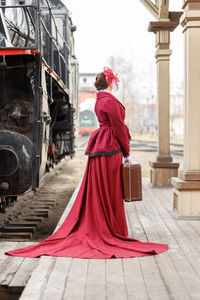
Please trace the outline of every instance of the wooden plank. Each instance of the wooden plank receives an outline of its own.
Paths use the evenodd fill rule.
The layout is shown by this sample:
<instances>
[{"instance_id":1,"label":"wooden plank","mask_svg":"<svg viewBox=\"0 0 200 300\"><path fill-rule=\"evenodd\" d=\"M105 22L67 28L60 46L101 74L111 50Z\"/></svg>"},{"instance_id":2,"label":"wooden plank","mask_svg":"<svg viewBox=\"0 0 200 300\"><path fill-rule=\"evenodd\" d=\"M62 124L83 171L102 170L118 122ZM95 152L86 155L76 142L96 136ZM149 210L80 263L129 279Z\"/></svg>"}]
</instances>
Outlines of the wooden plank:
<instances>
[{"instance_id":1,"label":"wooden plank","mask_svg":"<svg viewBox=\"0 0 200 300\"><path fill-rule=\"evenodd\" d=\"M166 206L166 202L165 200L163 205L166 211L166 213L164 210L165 215L169 215L168 221L167 223L169 227L173 224L173 228L170 230L174 233L173 234L180 246L183 250L185 254L188 258L192 265L194 265L194 269L198 267L198 264L192 258L193 254L196 258L200 253L200 238L199 234L195 231L193 227L191 226L190 221L184 220L175 220L168 211ZM180 231L177 235L177 230L181 230ZM174 229L175 228L179 228L177 229L175 231ZM165 194L164 198L167 195ZM196 272L199 273L199 271Z\"/></svg>"},{"instance_id":2,"label":"wooden plank","mask_svg":"<svg viewBox=\"0 0 200 300\"><path fill-rule=\"evenodd\" d=\"M142 224L138 216L138 214L136 210L137 203L133 202L131 203L125 203L125 207L127 212L128 219L130 224L133 236L133 237L137 239L137 237L142 237L142 236L146 237L146 233L145 232Z\"/></svg>"},{"instance_id":3,"label":"wooden plank","mask_svg":"<svg viewBox=\"0 0 200 300\"><path fill-rule=\"evenodd\" d=\"M137 204L136 209L138 213L139 218L142 224L147 237L151 237L150 236L154 237L158 237L158 234L156 230L154 225L152 223L150 219L150 217L146 210L144 208L143 202L141 202Z\"/></svg>"},{"instance_id":4,"label":"wooden plank","mask_svg":"<svg viewBox=\"0 0 200 300\"><path fill-rule=\"evenodd\" d=\"M124 275L127 292L128 299L132 299L143 300L149 299L147 292L146 286L144 280L140 265L139 259L137 257L133 258L129 258L123 259Z\"/></svg>"},{"instance_id":5,"label":"wooden plank","mask_svg":"<svg viewBox=\"0 0 200 300\"><path fill-rule=\"evenodd\" d=\"M88 259L79 259L75 258L72 260L72 264L70 270L63 297L63 299L67 300L67 299L71 300L71 299L75 300L76 299L78 300L85 299L85 289L87 277L88 265Z\"/></svg>"},{"instance_id":6,"label":"wooden plank","mask_svg":"<svg viewBox=\"0 0 200 300\"><path fill-rule=\"evenodd\" d=\"M149 198L147 199L151 200L151 205L154 205L158 212L168 228L171 233L176 236L182 237L183 233L180 227L178 226L177 226L176 222L169 212L166 209L164 205L165 200L164 198L163 200L164 196L162 193L162 189L160 189L159 195L155 194L156 192L154 188L152 189L149 188L148 190ZM162 199L162 201L159 200Z\"/></svg>"},{"instance_id":7,"label":"wooden plank","mask_svg":"<svg viewBox=\"0 0 200 300\"><path fill-rule=\"evenodd\" d=\"M7 254L6 256L5 253L6 251L15 249L17 244L19 243L16 242L0 242L0 266L1 264L4 260L8 258Z\"/></svg>"},{"instance_id":8,"label":"wooden plank","mask_svg":"<svg viewBox=\"0 0 200 300\"><path fill-rule=\"evenodd\" d=\"M200 221L198 220L190 220L190 224L193 229L198 233L199 236L200 233Z\"/></svg>"},{"instance_id":9,"label":"wooden plank","mask_svg":"<svg viewBox=\"0 0 200 300\"><path fill-rule=\"evenodd\" d=\"M171 259L169 254L169 250L166 252L155 256L155 260L160 277L164 285L169 298L172 299L190 299L187 291ZM172 236L162 219L158 214L155 207L150 202L148 198L151 193L146 193L146 191L144 188L144 201L143 203L146 210L149 214L151 218L151 221L154 225L160 236L160 242L163 242L162 239L164 235L166 239L172 237ZM157 238L150 236L151 242L158 242ZM150 298L153 297L152 291L149 291ZM152 290L156 289L151 283L149 284L152 288ZM154 199L151 200L154 202ZM142 262L142 257L141 260Z\"/></svg>"},{"instance_id":10,"label":"wooden plank","mask_svg":"<svg viewBox=\"0 0 200 300\"><path fill-rule=\"evenodd\" d=\"M169 297L169 299L173 299L180 300L184 299L185 300L189 300L190 298L189 294L180 276L179 275L171 257L170 252L175 252L173 251L179 250L177 245L173 245L175 246L170 248L168 251L161 254L155 256L155 259L159 272L164 284ZM158 242L152 238L151 241L154 242ZM174 237L171 237L171 241L172 239Z\"/></svg>"},{"instance_id":11,"label":"wooden plank","mask_svg":"<svg viewBox=\"0 0 200 300\"><path fill-rule=\"evenodd\" d=\"M160 274L163 279L164 283L170 299L183 300L181 299L188 300L190 299L190 297L173 263L168 253L162 253L164 254L155 256L155 258Z\"/></svg>"},{"instance_id":12,"label":"wooden plank","mask_svg":"<svg viewBox=\"0 0 200 300\"><path fill-rule=\"evenodd\" d=\"M195 223L195 221L189 220L183 220L177 219L177 220L172 217L177 225L182 230L183 234L184 235L185 235L190 239L192 240L194 237L195 241L194 247L196 246L198 251L200 246L199 241L200 243L200 237L199 232L191 225ZM170 188L169 190L165 189L163 192L163 198L167 201L164 201L163 205L165 208L169 213L171 216L171 213L173 205L172 203L173 199L172 194ZM154 191L157 193L158 193L158 191Z\"/></svg>"},{"instance_id":13,"label":"wooden plank","mask_svg":"<svg viewBox=\"0 0 200 300\"><path fill-rule=\"evenodd\" d=\"M9 285L13 277L19 268L24 259L23 257L18 257L6 256L5 254L6 259L1 263L0 268L0 284L3 285ZM15 249L28 245L27 241L26 243L22 243L22 242L20 243L16 243Z\"/></svg>"},{"instance_id":14,"label":"wooden plank","mask_svg":"<svg viewBox=\"0 0 200 300\"><path fill-rule=\"evenodd\" d=\"M172 234L165 222L163 220L162 215L158 214L157 208L154 202L154 198L153 196L146 186L144 186L143 191L144 198L143 205L144 208L149 215L150 217L150 222L153 224L157 231L159 236L161 237L165 236L169 236L169 238ZM150 201L152 200L154 204L153 206L151 202ZM172 217L170 216L169 216L170 218Z\"/></svg>"},{"instance_id":15,"label":"wooden plank","mask_svg":"<svg viewBox=\"0 0 200 300\"><path fill-rule=\"evenodd\" d=\"M32 300L30 299L36 300L34 299L40 300L42 297L43 292L45 287L47 283L55 262L55 257L46 256L42 256L40 259L39 263L35 270L33 272L20 298L20 300Z\"/></svg>"},{"instance_id":16,"label":"wooden plank","mask_svg":"<svg viewBox=\"0 0 200 300\"><path fill-rule=\"evenodd\" d=\"M200 233L197 231L199 230L198 227L200 224L196 224L197 226L195 226L194 224L198 222L195 221L189 221L187 222L191 224L190 225L195 232L196 234L192 233L191 235L186 232L186 234L188 238L190 241L190 242L193 246L198 252L198 256L200 253ZM195 267L197 263L195 262L194 261L195 265ZM199 258L198 260L198 265L199 263ZM184 226L184 230L185 232L185 228ZM191 245L188 246L191 247ZM190 253L187 254L190 255ZM199 221L198 221L199 223L200 223ZM197 234L197 236L195 235Z\"/></svg>"},{"instance_id":17,"label":"wooden plank","mask_svg":"<svg viewBox=\"0 0 200 300\"><path fill-rule=\"evenodd\" d=\"M166 287L163 280L161 276L157 265L155 261L155 257L153 256L146 256L139 258L139 259L145 283L148 293L150 299L161 300L159 299L166 300L164 299L169 299L169 296L167 292Z\"/></svg>"},{"instance_id":18,"label":"wooden plank","mask_svg":"<svg viewBox=\"0 0 200 300\"><path fill-rule=\"evenodd\" d=\"M122 260L123 259L109 259L111 260L106 260L106 299L111 300L112 299L119 300L123 300L127 299L127 292L125 282L125 281Z\"/></svg>"},{"instance_id":19,"label":"wooden plank","mask_svg":"<svg viewBox=\"0 0 200 300\"><path fill-rule=\"evenodd\" d=\"M24 286L28 279L31 273L35 266L31 263L26 262L26 259L22 258L15 258L4 254L6 251L11 250L30 245L35 243L27 242L22 243L20 242L1 242L0 245L0 284L5 286L9 285L11 287L20 287Z\"/></svg>"},{"instance_id":20,"label":"wooden plank","mask_svg":"<svg viewBox=\"0 0 200 300\"><path fill-rule=\"evenodd\" d=\"M157 265L155 260L155 256L148 256L146 257L139 257L138 260L141 272L141 274L143 281L143 290L145 286L145 298L147 294L148 299L170 299L164 282L162 276L160 276L159 269ZM143 241L147 242L150 238L152 242L153 237L151 235L151 238L147 236L146 240ZM154 237L155 240L158 237ZM143 273L146 272L145 274Z\"/></svg>"},{"instance_id":21,"label":"wooden plank","mask_svg":"<svg viewBox=\"0 0 200 300\"><path fill-rule=\"evenodd\" d=\"M164 278L163 283L167 292L169 297L172 295L179 298L185 295L187 300L187 292L183 284L180 279L178 274L167 252L163 253L163 254L155 256L156 259L159 258L158 263L156 260L157 267L157 271L161 279ZM152 231L146 230L146 232L150 234L148 239L152 242L162 242L162 239L158 236L167 236L165 237L171 236L171 233L155 209L154 205L150 204L149 206L149 192L146 193L145 186L146 188L146 183L143 189L143 202L141 202L138 211L139 217L141 216L140 213L143 205L142 214L146 216L142 220L145 230L149 222L154 226L157 231L156 238L154 230ZM167 262L166 265L171 266L170 272L166 272L165 266L164 262ZM177 284L174 285L174 279L176 280ZM153 291L149 290L150 296ZM149 220L147 223L146 221L149 216ZM153 232L155 237L151 234ZM140 258L140 259L142 262L142 258ZM169 284L169 287L166 285ZM151 285L151 283L148 284ZM148 258L147 261L148 263ZM137 203L136 204L137 207Z\"/></svg>"},{"instance_id":22,"label":"wooden plank","mask_svg":"<svg viewBox=\"0 0 200 300\"><path fill-rule=\"evenodd\" d=\"M55 264L49 277L47 284L45 285L43 294L41 299L44 300L54 299L59 300L64 299L62 298L64 291L65 287L68 276L72 261L72 258L62 257L56 257Z\"/></svg>"},{"instance_id":23,"label":"wooden plank","mask_svg":"<svg viewBox=\"0 0 200 300\"><path fill-rule=\"evenodd\" d=\"M170 244L170 249L168 250L171 260L172 260L175 267L189 295L192 299L199 299L200 297L200 280L198 276L187 259L182 251L177 244L175 239L172 238L169 244Z\"/></svg>"},{"instance_id":24,"label":"wooden plank","mask_svg":"<svg viewBox=\"0 0 200 300\"><path fill-rule=\"evenodd\" d=\"M105 270L105 260L101 259L91 259L93 260L89 260L88 271L86 287L86 290L85 299L90 300L102 300L106 299L106 288L105 275L106 277Z\"/></svg>"},{"instance_id":25,"label":"wooden plank","mask_svg":"<svg viewBox=\"0 0 200 300\"><path fill-rule=\"evenodd\" d=\"M148 193L149 197L147 203L149 202L149 207L154 205L155 208L160 216L162 220L168 228L171 231L172 235L167 237L166 236L162 237L162 242L169 244L169 250L167 251L181 279L190 297L195 298L200 297L200 280L198 274L196 273L184 253L178 242L179 238L183 238L184 235L180 228L176 228L178 227L176 223L173 219L171 215L167 212L165 207L160 199L162 199L162 191L161 189L159 195L155 196L154 189L148 189ZM154 222L155 216L152 219Z\"/></svg>"},{"instance_id":26,"label":"wooden plank","mask_svg":"<svg viewBox=\"0 0 200 300\"><path fill-rule=\"evenodd\" d=\"M9 287L25 287L32 273L37 266L39 262L39 258L25 258L17 271L14 275L12 279L9 284Z\"/></svg>"},{"instance_id":27,"label":"wooden plank","mask_svg":"<svg viewBox=\"0 0 200 300\"><path fill-rule=\"evenodd\" d=\"M174 221L179 228L180 228L182 232L181 236L178 236L175 234L176 239L180 246L182 248L191 264L197 272L198 273L199 273L199 269L200 267L198 262L197 257L200 253L200 236L197 230L196 231L194 227L195 226L191 225L195 223L195 221L189 220L181 220L177 219L179 220L174 220ZM170 198L171 194L171 190L167 191L166 188L163 192L164 197L166 200L163 205L164 205L165 209L170 213L169 208L171 211L172 205L172 198Z\"/></svg>"},{"instance_id":28,"label":"wooden plank","mask_svg":"<svg viewBox=\"0 0 200 300\"><path fill-rule=\"evenodd\" d=\"M13 258L14 257L9 257L1 264L0 273L0 285L8 285L12 279L14 275L17 271L21 264L24 259L25 258L19 257L21 258L17 257L14 261Z\"/></svg>"},{"instance_id":29,"label":"wooden plank","mask_svg":"<svg viewBox=\"0 0 200 300\"><path fill-rule=\"evenodd\" d=\"M156 261L158 265L159 270L164 281L167 287L168 292L170 297L174 297L174 299L183 299L184 296L187 300L189 297L188 293L176 269L170 256L170 251L177 251L178 245L173 245L176 247L172 247L171 245L170 249L166 252L160 255L155 256ZM152 223L154 224L161 238L162 243L164 236L166 240L163 242L168 243L170 239L174 239L171 233L161 217L156 210L157 206L151 204L155 202L155 200L152 196L152 201L150 204L151 197L150 196L151 194L148 190L147 186L145 184L144 192L146 201L143 202L143 203L150 215ZM159 241L151 237L151 242L157 242ZM162 198L162 192L160 196Z\"/></svg>"}]
</instances>

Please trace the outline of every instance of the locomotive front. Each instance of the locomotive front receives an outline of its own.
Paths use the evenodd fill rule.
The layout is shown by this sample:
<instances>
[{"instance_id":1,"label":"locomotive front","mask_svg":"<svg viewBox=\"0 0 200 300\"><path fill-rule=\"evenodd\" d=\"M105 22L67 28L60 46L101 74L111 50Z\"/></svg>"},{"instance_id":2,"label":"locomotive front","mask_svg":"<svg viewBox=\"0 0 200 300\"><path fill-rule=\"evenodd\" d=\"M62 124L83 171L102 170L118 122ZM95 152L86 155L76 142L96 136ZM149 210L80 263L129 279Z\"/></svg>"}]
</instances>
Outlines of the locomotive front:
<instances>
[{"instance_id":1,"label":"locomotive front","mask_svg":"<svg viewBox=\"0 0 200 300\"><path fill-rule=\"evenodd\" d=\"M34 191L39 186L39 182L45 171L65 155L73 155L74 151L73 119L78 97L77 92L77 62L74 53L74 44L73 35L74 27L69 16L68 11L61 1L55 0L45 0L41 1L35 0L11 1L0 0L0 194L1 198L0 211L4 212L7 198L16 198L16 195L24 193L31 187Z\"/></svg>"}]
</instances>

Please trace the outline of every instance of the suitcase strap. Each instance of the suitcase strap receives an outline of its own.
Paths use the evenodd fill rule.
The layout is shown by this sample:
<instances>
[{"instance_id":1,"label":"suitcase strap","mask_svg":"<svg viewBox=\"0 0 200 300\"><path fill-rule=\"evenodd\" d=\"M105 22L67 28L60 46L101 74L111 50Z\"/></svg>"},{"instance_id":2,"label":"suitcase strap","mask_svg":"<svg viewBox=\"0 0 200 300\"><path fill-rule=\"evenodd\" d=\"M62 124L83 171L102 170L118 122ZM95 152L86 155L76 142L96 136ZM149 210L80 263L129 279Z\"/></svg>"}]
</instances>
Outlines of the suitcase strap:
<instances>
[{"instance_id":1,"label":"suitcase strap","mask_svg":"<svg viewBox=\"0 0 200 300\"><path fill-rule=\"evenodd\" d=\"M131 173L131 166L129 163L128 167L129 177L129 190L130 200L128 201L132 201L136 200L133 196L132 192L133 186L132 187L132 182L131 178L132 180ZM138 183L137 181L138 187L138 193L140 194L141 187L141 183L139 179L139 175L138 177ZM137 200L141 200L143 199L139 199Z\"/></svg>"},{"instance_id":2,"label":"suitcase strap","mask_svg":"<svg viewBox=\"0 0 200 300\"><path fill-rule=\"evenodd\" d=\"M132 193L132 189L131 186L132 186L131 181L131 169L130 164L128 170L129 168L129 190L130 200L133 198L131 197L132 195L131 191Z\"/></svg>"}]
</instances>

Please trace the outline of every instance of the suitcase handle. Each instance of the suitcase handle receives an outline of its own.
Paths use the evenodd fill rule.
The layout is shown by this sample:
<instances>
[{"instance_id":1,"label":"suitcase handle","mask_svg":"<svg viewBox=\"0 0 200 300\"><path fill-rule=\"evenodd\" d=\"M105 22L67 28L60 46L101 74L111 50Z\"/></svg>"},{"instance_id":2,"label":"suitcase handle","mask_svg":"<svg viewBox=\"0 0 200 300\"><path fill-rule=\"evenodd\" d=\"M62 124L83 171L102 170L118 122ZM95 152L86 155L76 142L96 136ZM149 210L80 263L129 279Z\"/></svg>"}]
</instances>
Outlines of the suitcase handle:
<instances>
[{"instance_id":1,"label":"suitcase handle","mask_svg":"<svg viewBox=\"0 0 200 300\"><path fill-rule=\"evenodd\" d=\"M129 156L125 158L123 158L123 163L126 164L138 164L137 161L130 156Z\"/></svg>"}]
</instances>

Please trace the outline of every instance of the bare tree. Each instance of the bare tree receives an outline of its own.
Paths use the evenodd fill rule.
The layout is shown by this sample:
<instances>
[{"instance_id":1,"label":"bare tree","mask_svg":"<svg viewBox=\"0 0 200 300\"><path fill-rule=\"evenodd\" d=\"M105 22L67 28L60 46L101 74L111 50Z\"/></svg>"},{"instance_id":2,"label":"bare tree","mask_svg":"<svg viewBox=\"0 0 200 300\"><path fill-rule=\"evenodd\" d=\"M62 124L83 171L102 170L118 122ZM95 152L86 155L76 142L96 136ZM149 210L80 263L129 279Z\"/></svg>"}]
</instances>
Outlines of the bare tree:
<instances>
[{"instance_id":1,"label":"bare tree","mask_svg":"<svg viewBox=\"0 0 200 300\"><path fill-rule=\"evenodd\" d=\"M108 60L108 65L110 68L114 70L114 72L118 74L120 80L119 99L123 104L126 108L126 122L131 132L132 131L133 132L138 130L139 123L138 116L138 111L139 107L138 104L134 87L134 80L135 74L134 69L132 64L123 57L119 56L110 56Z\"/></svg>"}]
</instances>

